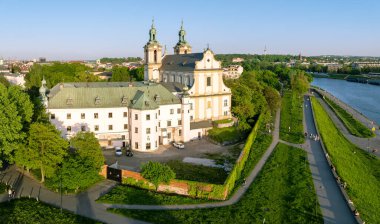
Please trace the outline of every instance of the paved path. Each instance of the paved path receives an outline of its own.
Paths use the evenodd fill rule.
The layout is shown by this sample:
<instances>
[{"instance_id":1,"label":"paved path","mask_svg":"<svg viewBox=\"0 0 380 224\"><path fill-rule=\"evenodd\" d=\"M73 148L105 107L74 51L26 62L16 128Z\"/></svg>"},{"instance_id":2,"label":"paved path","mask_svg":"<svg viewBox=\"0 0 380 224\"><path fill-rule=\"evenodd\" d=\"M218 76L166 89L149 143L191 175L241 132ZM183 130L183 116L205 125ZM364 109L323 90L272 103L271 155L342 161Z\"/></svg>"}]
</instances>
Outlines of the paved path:
<instances>
[{"instance_id":1,"label":"paved path","mask_svg":"<svg viewBox=\"0 0 380 224\"><path fill-rule=\"evenodd\" d=\"M333 175L323 151L320 141L315 141L311 139L307 138L306 143L306 147L303 147L308 154L308 159L316 192L321 209L323 217L325 223L333 223L343 224L357 223L341 192ZM312 115L311 103L307 96L305 96L304 117L304 128L307 133L317 134L316 127Z\"/></svg>"},{"instance_id":2,"label":"paved path","mask_svg":"<svg viewBox=\"0 0 380 224\"><path fill-rule=\"evenodd\" d=\"M273 139L271 144L262 157L249 176L247 177L245 185L240 187L231 198L225 201L213 203L194 204L186 205L136 205L114 204L105 204L106 207L113 208L135 209L148 210L176 210L189 209L206 208L210 208L221 207L231 205L237 203L247 190L259 173L275 148L279 141L279 135L280 115L280 111L277 111L276 116L275 127L273 133Z\"/></svg>"},{"instance_id":3,"label":"paved path","mask_svg":"<svg viewBox=\"0 0 380 224\"><path fill-rule=\"evenodd\" d=\"M314 94L317 100L319 101L331 118L336 126L342 133L346 138L360 148L367 151L372 153L372 149L377 149L377 152L373 152L376 156L380 157L380 130L377 128L375 132L376 136L372 138L363 138L357 137L349 133L349 132L342 122L335 113L328 105L318 94ZM328 92L320 91L320 92L340 106L353 116L356 119L367 127L372 128L372 122L362 114L349 106L332 95ZM379 125L374 124L376 128Z\"/></svg>"},{"instance_id":4,"label":"paved path","mask_svg":"<svg viewBox=\"0 0 380 224\"><path fill-rule=\"evenodd\" d=\"M75 195L64 195L62 199L63 199L62 207L77 214L107 223L123 224L127 223L134 224L142 224L147 222L135 220L112 213L106 211L106 207L94 201L113 187L116 183L112 181L106 180L96 185L85 192ZM37 198L42 201L60 208L60 194L51 191L42 186L39 182L37 182L26 175L22 175L14 166L0 174L0 181L11 185L16 191L16 197L26 197ZM8 196L7 193L0 195L0 202L8 201Z\"/></svg>"}]
</instances>

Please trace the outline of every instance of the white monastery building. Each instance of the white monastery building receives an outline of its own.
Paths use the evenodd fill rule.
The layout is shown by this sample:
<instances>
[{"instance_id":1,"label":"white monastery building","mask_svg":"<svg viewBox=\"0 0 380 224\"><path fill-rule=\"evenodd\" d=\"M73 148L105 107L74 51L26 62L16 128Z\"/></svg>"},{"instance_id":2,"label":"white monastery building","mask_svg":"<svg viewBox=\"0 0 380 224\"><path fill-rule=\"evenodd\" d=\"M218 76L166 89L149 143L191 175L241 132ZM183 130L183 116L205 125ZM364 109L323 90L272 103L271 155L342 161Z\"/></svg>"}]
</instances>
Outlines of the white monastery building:
<instances>
[{"instance_id":1,"label":"white monastery building","mask_svg":"<svg viewBox=\"0 0 380 224\"><path fill-rule=\"evenodd\" d=\"M81 131L93 131L103 147L110 147L130 145L133 150L144 151L152 151L158 149L159 145L165 145L175 141L187 142L207 135L207 130L212 127L212 121L231 118L231 90L223 84L223 71L221 67L221 63L214 58L214 54L209 48L201 53L192 53L192 49L185 39L185 31L182 24L179 33L179 41L175 46L173 55L162 54L162 47L156 38L156 30L153 23L149 32L149 40L144 47L145 60L144 71L145 82L103 82L81 83L61 83L48 90L44 79L40 90L40 94L50 116L50 120L61 132L64 138L69 138Z\"/></svg>"}]
</instances>

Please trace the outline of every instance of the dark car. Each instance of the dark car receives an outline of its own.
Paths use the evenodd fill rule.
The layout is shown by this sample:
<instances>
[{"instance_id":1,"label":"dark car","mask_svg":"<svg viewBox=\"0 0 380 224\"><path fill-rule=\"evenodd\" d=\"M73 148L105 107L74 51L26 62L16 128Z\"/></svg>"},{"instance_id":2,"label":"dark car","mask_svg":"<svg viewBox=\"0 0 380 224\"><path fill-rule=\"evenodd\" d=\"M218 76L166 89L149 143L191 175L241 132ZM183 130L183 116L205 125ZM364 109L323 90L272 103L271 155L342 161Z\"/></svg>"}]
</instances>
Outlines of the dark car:
<instances>
[{"instance_id":1,"label":"dark car","mask_svg":"<svg viewBox=\"0 0 380 224\"><path fill-rule=\"evenodd\" d=\"M129 149L127 149L126 152L126 156L128 157L132 157L133 156L133 152Z\"/></svg>"}]
</instances>

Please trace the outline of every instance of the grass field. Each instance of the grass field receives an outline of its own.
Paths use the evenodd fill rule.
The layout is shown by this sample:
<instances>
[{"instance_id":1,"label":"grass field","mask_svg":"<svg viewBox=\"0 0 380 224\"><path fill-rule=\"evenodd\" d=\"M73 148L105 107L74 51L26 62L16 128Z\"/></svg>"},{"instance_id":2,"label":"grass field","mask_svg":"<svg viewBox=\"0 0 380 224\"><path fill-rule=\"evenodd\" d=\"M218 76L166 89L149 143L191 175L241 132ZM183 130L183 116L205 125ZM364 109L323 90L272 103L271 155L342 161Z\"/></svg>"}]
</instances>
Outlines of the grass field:
<instances>
[{"instance_id":1,"label":"grass field","mask_svg":"<svg viewBox=\"0 0 380 224\"><path fill-rule=\"evenodd\" d=\"M208 137L219 143L228 142L234 142L242 140L244 137L244 135L234 126L230 127L220 128L214 128L208 131Z\"/></svg>"},{"instance_id":2,"label":"grass field","mask_svg":"<svg viewBox=\"0 0 380 224\"><path fill-rule=\"evenodd\" d=\"M183 196L160 193L143 189L139 189L124 185L119 185L114 187L111 191L101 197L96 201L101 202L107 203L126 204L133 204L156 205L181 204L195 204L209 202L212 200L203 199L199 199L187 197Z\"/></svg>"},{"instance_id":3,"label":"grass field","mask_svg":"<svg viewBox=\"0 0 380 224\"><path fill-rule=\"evenodd\" d=\"M24 223L43 224L47 223L62 224L86 223L90 224L95 223L101 223L92 220L72 213L65 210L60 214L60 209L32 199L21 198L21 199L12 200L8 202L0 203L0 223Z\"/></svg>"},{"instance_id":4,"label":"grass field","mask_svg":"<svg viewBox=\"0 0 380 224\"><path fill-rule=\"evenodd\" d=\"M357 120L349 113L327 97L324 98L325 102L331 107L334 112L342 122L350 133L355 136L365 138L373 137L375 136L373 132L360 122Z\"/></svg>"},{"instance_id":5,"label":"grass field","mask_svg":"<svg viewBox=\"0 0 380 224\"><path fill-rule=\"evenodd\" d=\"M285 141L293 143L304 143L303 122L303 112L302 108L303 102L303 96L300 97L290 91L286 91L283 97L282 102L281 116L280 129L280 138ZM290 131L288 130L290 126Z\"/></svg>"},{"instance_id":6,"label":"grass field","mask_svg":"<svg viewBox=\"0 0 380 224\"><path fill-rule=\"evenodd\" d=\"M227 172L222 169L223 168L208 167L201 165L196 165L188 163L185 163L177 160L173 160L166 163L166 164L172 168L172 169L176 174L176 179L183 180L187 180L203 182L208 183L219 184L223 184L228 176Z\"/></svg>"},{"instance_id":7,"label":"grass field","mask_svg":"<svg viewBox=\"0 0 380 224\"><path fill-rule=\"evenodd\" d=\"M312 103L319 131L322 139L333 163L342 181L346 182L348 187L347 190L349 196L360 213L362 219L369 223L380 223L380 160L376 157L358 148L346 139L335 126L327 113L316 99L312 98Z\"/></svg>"},{"instance_id":8,"label":"grass field","mask_svg":"<svg viewBox=\"0 0 380 224\"><path fill-rule=\"evenodd\" d=\"M259 175L239 202L233 205L224 207L207 209L181 210L150 211L118 209L110 209L110 211L134 218L156 223L237 223L241 224L246 223L263 223L263 219L267 223L323 223L318 203L316 207L316 197L309 168L304 163L307 154L302 150L285 145L279 144Z\"/></svg>"}]
</instances>

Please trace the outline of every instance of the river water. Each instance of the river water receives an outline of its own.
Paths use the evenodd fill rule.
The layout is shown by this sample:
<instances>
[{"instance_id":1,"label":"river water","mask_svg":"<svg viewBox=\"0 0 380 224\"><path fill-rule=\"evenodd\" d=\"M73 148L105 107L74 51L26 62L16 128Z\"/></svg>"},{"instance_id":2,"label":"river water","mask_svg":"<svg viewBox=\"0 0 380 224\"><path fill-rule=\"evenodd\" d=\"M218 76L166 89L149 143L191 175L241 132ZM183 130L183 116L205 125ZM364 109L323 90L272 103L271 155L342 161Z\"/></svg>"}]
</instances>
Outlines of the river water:
<instances>
[{"instance_id":1,"label":"river water","mask_svg":"<svg viewBox=\"0 0 380 224\"><path fill-rule=\"evenodd\" d=\"M329 92L339 99L357 110L363 114L370 119L375 121L378 124L380 124L380 86L350 82L343 80L339 80L323 78L314 78L312 85L319 87Z\"/></svg>"}]
</instances>

